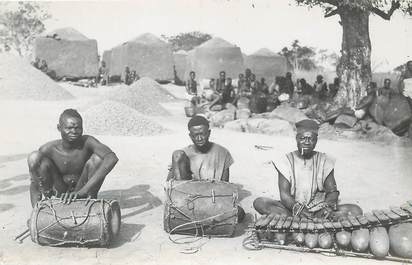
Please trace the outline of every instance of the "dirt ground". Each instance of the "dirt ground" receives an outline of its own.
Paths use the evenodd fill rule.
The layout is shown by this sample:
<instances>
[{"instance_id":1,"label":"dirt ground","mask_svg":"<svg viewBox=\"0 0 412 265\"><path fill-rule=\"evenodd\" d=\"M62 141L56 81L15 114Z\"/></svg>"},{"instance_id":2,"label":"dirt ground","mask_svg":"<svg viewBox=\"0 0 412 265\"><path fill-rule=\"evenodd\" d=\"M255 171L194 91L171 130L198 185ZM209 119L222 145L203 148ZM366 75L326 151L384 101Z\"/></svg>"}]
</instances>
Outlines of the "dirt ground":
<instances>
[{"instance_id":1,"label":"dirt ground","mask_svg":"<svg viewBox=\"0 0 412 265\"><path fill-rule=\"evenodd\" d=\"M204 239L192 245L178 245L170 241L167 233L163 231L163 215L164 183L172 152L191 143L186 130L187 119L183 111L183 100L163 105L174 115L166 118L160 117L153 118L171 130L171 134L147 137L130 137L96 136L100 140L110 146L117 154L120 161L102 186L100 196L119 200L122 206L122 224L120 236L110 249L64 248L42 247L35 244L28 238L21 245L13 241L14 236L25 230L26 221L31 212L29 197L29 177L25 156L45 142L59 137L56 127L59 114L66 107L78 108L81 114L95 96L112 88L90 89L66 86L79 99L68 101L54 102L2 101L0 105L2 120L0 147L0 237L0 264L180 264L331 264L388 264L390 262L298 253L266 249L258 251L247 251L242 246L242 240L246 237L245 228L255 214L251 204L257 196L279 197L274 170L269 161L276 155L290 151L295 148L294 136L282 137L240 133L213 128L211 139L224 146L232 153L235 163L231 168L231 182L242 184L241 204L248 213L245 224L239 225L234 238ZM391 146L350 141L331 141L319 139L317 150L329 153L337 159L335 173L342 202L357 203L366 211L400 205L411 198L412 176L412 149L401 146ZM194 255L181 253L191 247L200 247ZM264 151L256 149L254 145L273 146L272 150ZM169 86L171 92L179 95L181 89Z\"/></svg>"}]
</instances>

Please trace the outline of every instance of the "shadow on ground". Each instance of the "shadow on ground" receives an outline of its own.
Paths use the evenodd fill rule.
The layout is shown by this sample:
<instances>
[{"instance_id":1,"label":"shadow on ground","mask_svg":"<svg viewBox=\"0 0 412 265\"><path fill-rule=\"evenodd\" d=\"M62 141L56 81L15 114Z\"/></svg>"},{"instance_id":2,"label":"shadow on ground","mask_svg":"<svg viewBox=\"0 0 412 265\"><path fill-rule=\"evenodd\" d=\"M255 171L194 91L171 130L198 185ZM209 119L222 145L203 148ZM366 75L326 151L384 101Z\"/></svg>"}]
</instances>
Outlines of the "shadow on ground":
<instances>
[{"instance_id":1,"label":"shadow on ground","mask_svg":"<svg viewBox=\"0 0 412 265\"><path fill-rule=\"evenodd\" d=\"M10 155L4 156L6 155L1 155L0 158L0 164L2 163L15 161L27 158L28 154L24 153L26 154L20 154Z\"/></svg>"},{"instance_id":2,"label":"shadow on ground","mask_svg":"<svg viewBox=\"0 0 412 265\"><path fill-rule=\"evenodd\" d=\"M112 244L111 242L110 248L117 248L123 245L123 244L136 241L140 236L141 232L145 226L144 224L137 224L123 223L122 221L120 232L117 238L113 240Z\"/></svg>"},{"instance_id":3,"label":"shadow on ground","mask_svg":"<svg viewBox=\"0 0 412 265\"><path fill-rule=\"evenodd\" d=\"M110 190L100 192L98 196L100 198L110 200L116 200L119 202L122 213L122 219L134 216L162 205L162 201L157 197L152 194L149 190L151 185L135 185L130 188L126 189Z\"/></svg>"}]
</instances>

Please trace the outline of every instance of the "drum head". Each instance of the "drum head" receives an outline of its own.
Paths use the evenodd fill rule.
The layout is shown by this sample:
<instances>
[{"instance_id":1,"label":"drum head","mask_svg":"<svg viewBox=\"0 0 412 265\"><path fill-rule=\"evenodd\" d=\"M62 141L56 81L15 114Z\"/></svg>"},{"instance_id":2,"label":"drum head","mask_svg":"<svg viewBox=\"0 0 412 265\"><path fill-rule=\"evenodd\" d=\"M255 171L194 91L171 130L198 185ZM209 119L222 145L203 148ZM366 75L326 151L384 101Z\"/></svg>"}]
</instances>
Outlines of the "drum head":
<instances>
[{"instance_id":1,"label":"drum head","mask_svg":"<svg viewBox=\"0 0 412 265\"><path fill-rule=\"evenodd\" d=\"M110 210L108 213L109 230L112 238L113 239L117 237L120 231L121 223L121 213L119 203L116 201L111 201L110 204Z\"/></svg>"}]
</instances>

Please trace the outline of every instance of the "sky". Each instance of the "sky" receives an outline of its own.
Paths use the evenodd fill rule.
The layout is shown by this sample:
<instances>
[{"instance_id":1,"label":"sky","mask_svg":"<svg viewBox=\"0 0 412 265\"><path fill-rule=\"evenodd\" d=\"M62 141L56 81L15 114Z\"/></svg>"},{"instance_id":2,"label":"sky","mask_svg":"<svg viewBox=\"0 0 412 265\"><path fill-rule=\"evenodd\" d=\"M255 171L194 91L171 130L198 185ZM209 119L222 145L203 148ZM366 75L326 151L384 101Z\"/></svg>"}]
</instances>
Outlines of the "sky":
<instances>
[{"instance_id":1,"label":"sky","mask_svg":"<svg viewBox=\"0 0 412 265\"><path fill-rule=\"evenodd\" d=\"M326 49L339 53L342 37L342 32L338 16L324 19L322 10L317 7L310 9L304 6L297 6L294 0L139 0L132 1L97 1L89 2L81 1L69 2L63 1L49 2L45 3L53 18L46 22L47 31L63 27L73 27L88 37L97 40L100 53L119 44L134 38L143 33L150 32L156 35L174 35L182 32L201 31L226 40L240 47L244 53L249 54L263 47L279 52L282 48L291 44L293 40L298 39L302 44L320 49ZM389 22L376 16L371 16L370 23L370 31L372 46L372 69L378 71L385 71L390 70L408 60L412 60L412 18L397 11Z\"/></svg>"}]
</instances>

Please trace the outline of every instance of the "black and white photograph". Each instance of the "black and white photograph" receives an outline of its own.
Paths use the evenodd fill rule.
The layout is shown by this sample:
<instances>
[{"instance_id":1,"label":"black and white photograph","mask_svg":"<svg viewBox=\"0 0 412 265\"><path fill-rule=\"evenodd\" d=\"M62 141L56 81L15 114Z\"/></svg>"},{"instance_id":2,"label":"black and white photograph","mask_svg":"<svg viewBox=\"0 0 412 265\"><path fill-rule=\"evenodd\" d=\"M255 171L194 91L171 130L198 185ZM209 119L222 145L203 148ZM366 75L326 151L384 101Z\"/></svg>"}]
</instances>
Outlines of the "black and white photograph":
<instances>
[{"instance_id":1,"label":"black and white photograph","mask_svg":"<svg viewBox=\"0 0 412 265\"><path fill-rule=\"evenodd\" d=\"M164 265L353 264L412 264L412 0L142 0L56 1L0 1L0 110L2 123L0 137L0 265Z\"/></svg>"}]
</instances>

